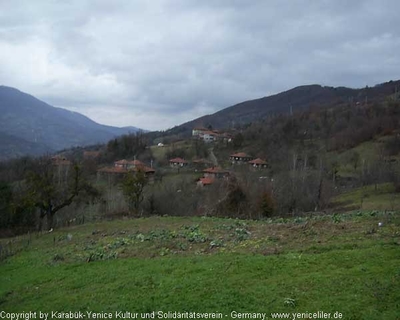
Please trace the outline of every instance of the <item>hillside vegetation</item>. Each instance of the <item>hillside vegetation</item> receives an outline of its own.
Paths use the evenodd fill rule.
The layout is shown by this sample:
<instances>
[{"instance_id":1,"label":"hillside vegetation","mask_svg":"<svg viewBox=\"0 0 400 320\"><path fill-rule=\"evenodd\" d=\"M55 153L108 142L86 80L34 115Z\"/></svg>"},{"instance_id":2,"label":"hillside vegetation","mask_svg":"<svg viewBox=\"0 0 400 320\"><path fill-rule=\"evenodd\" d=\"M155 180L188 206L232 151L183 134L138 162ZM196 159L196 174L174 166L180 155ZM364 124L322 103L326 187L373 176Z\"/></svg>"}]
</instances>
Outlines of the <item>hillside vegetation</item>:
<instances>
[{"instance_id":1,"label":"hillside vegetation","mask_svg":"<svg viewBox=\"0 0 400 320\"><path fill-rule=\"evenodd\" d=\"M372 89L366 88L356 98L334 100L343 93L355 95L358 91L317 87L301 88L269 98L264 101L290 101L283 98L304 96L304 109L293 108L291 113L264 117L230 128L214 128L210 124L206 130L223 137L207 144L199 138L187 138L187 128L162 132L129 134L110 140L107 144L66 150L56 155L37 158L27 157L0 163L0 311L15 312L30 311L99 312L97 319L109 311L113 318L121 318L114 312L129 312L125 318L155 318L158 311L169 312L159 318L178 318L175 312L196 311L204 319L204 312L213 312L226 319L267 318L311 318L310 312L324 312L341 319L398 319L400 274L400 98L391 82ZM256 168L247 161L257 157L266 165ZM246 161L235 161L237 154L245 155ZM317 103L306 108L308 96ZM322 99L327 91L331 99Z\"/></svg>"},{"instance_id":2,"label":"hillside vegetation","mask_svg":"<svg viewBox=\"0 0 400 320\"><path fill-rule=\"evenodd\" d=\"M277 219L260 222L231 219L158 217L98 223L64 229L48 234L26 236L16 239L1 241L2 248L10 248L15 254L0 264L0 309L7 311L89 311L108 312L125 311L141 313L163 311L222 312L229 319L233 319L231 312L265 312L269 318L271 313L288 312L293 319L292 312L340 312L344 319L396 319L400 311L399 298L400 272L399 268L400 224L399 215L392 212L356 211L347 215L313 216L291 219Z\"/></svg>"},{"instance_id":3,"label":"hillside vegetation","mask_svg":"<svg viewBox=\"0 0 400 320\"><path fill-rule=\"evenodd\" d=\"M361 102L353 101L338 104L314 106L305 111L295 111L291 114L281 115L253 122L224 132L228 138L208 144L198 139L184 139L166 132L161 136L156 133L125 135L109 141L106 145L92 146L97 153L95 158L85 158L85 149L79 148L67 150L59 156L66 158L70 165L64 167L45 159L21 159L1 164L0 176L4 184L2 205L5 209L0 221L0 227L28 231L43 226L43 220L47 219L47 228L72 224L107 218L158 215L231 217L257 219L303 215L308 212L329 213L367 207L374 208L373 195L360 191L353 203L348 205L340 199L341 195L361 189L372 188L376 194L379 185L385 184L391 186L387 194L388 201L376 209L395 210L400 188L400 108L398 93L383 97L379 94ZM115 162L124 159L139 161L155 172L150 182L141 181L136 203L127 200L123 176L113 173L101 174L98 170L113 167ZM217 164L227 173L226 179L216 179L213 184L199 189L197 183L205 168ZM267 161L267 168L256 170L247 164L231 163L230 154L244 152L253 158L260 158ZM185 159L191 164L183 168L170 166L169 159L177 157ZM388 83L373 89L365 88L369 93L396 90ZM85 197L83 192L90 189L91 197ZM200 158L204 164L190 163ZM131 180L133 190L137 181ZM163 139L163 147L157 145Z\"/></svg>"},{"instance_id":4,"label":"hillside vegetation","mask_svg":"<svg viewBox=\"0 0 400 320\"><path fill-rule=\"evenodd\" d=\"M168 134L174 135L178 134L186 136L190 135L191 131L194 127L208 126L210 125L215 128L230 128L244 125L271 117L292 112L301 112L313 107L327 107L338 106L349 103L354 104L359 104L367 102L372 104L383 101L386 97L392 97L398 93L396 88L400 86L400 80L395 81L391 81L373 86L357 89L342 87L330 87L318 85L307 85L301 86L273 95L252 100L242 102L219 111L213 114L204 116L175 127L167 131Z\"/></svg>"}]
</instances>

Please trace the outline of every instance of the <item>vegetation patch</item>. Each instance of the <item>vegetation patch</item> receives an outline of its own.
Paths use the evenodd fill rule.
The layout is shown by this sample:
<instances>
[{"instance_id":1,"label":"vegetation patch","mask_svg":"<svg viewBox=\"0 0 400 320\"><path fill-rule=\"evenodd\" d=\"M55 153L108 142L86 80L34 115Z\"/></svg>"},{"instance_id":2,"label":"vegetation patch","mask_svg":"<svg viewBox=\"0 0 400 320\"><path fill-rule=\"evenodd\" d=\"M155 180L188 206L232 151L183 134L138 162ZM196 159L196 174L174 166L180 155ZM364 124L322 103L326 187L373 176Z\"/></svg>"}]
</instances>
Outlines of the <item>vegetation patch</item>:
<instances>
[{"instance_id":1,"label":"vegetation patch","mask_svg":"<svg viewBox=\"0 0 400 320\"><path fill-rule=\"evenodd\" d=\"M1 309L6 311L39 310L44 311L61 310L106 311L127 310L138 312L161 310L212 312L219 311L229 315L232 310L247 312L298 312L313 311L340 312L348 319L395 319L399 313L400 258L398 254L400 246L400 218L397 212L355 211L341 217L340 221L335 221L335 216L311 216L283 220L245 221L233 219L156 217L89 224L32 237L32 243L0 263L0 293Z\"/></svg>"}]
</instances>

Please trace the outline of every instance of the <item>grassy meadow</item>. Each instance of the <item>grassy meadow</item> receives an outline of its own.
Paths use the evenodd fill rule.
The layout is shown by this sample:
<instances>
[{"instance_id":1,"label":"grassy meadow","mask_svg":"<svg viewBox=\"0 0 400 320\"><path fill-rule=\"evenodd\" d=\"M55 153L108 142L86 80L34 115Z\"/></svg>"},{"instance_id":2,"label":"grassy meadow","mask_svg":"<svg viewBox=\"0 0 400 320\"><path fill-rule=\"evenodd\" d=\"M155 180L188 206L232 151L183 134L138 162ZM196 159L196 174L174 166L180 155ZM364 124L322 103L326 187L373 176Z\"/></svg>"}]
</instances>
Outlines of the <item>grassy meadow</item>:
<instances>
[{"instance_id":1,"label":"grassy meadow","mask_svg":"<svg viewBox=\"0 0 400 320\"><path fill-rule=\"evenodd\" d=\"M308 216L289 219L273 219L262 221L248 221L232 219L169 217L155 217L136 219L125 219L71 227L44 234L26 236L0 241L4 252L8 247L13 254L0 262L0 310L8 312L35 311L86 311L109 312L123 311L138 312L166 311L221 312L227 320L233 318L232 311L248 313L263 312L270 318L273 312L340 312L344 319L400 319L400 216L397 212L363 210L340 215Z\"/></svg>"}]
</instances>

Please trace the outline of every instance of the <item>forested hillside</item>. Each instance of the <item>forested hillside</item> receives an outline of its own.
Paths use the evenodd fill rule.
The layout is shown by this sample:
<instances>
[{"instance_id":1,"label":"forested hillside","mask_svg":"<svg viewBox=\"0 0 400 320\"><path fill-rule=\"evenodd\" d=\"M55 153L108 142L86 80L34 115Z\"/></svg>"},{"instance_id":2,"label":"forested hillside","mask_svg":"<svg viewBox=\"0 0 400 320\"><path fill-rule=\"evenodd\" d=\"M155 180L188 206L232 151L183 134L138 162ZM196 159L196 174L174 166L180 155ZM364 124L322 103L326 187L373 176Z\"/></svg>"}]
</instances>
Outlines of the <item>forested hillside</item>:
<instances>
[{"instance_id":1,"label":"forested hillside","mask_svg":"<svg viewBox=\"0 0 400 320\"><path fill-rule=\"evenodd\" d=\"M257 99L242 102L219 111L213 114L204 116L175 127L167 132L169 134L177 134L186 135L190 134L192 128L202 126L211 126L215 128L230 128L243 125L273 116L299 111L303 111L315 107L328 107L339 106L346 103L358 104L367 103L382 102L386 97L397 94L400 89L400 80L395 81L391 81L373 86L357 89L342 87L330 87L318 85L310 85L300 86L281 93Z\"/></svg>"},{"instance_id":2,"label":"forested hillside","mask_svg":"<svg viewBox=\"0 0 400 320\"><path fill-rule=\"evenodd\" d=\"M3 163L0 172L2 183L2 227L11 226L25 230L46 223L52 226L62 225L66 223L126 215L199 215L261 219L276 216L296 216L311 212L326 213L363 207L366 198L382 192L389 197L379 207L395 209L400 189L400 103L398 97L392 94L381 101L348 102L340 104L315 106L303 111L299 110L239 126L226 132L230 139L219 140L209 144L197 139L172 140L168 145L157 146L154 133L126 135L110 141L105 145L92 146L96 157L86 157L85 152L90 149L77 148L66 151L52 160L24 158ZM113 163L130 160L138 163L149 172L155 172L150 181L136 174L125 176ZM251 159L260 158L268 164L264 168L256 168L246 163L239 164L231 161L231 154L246 153ZM213 179L207 187L198 187L206 167L215 166L223 179ZM169 159L183 157L187 164L183 168L171 166ZM352 191L356 192L352 198L341 197Z\"/></svg>"}]
</instances>

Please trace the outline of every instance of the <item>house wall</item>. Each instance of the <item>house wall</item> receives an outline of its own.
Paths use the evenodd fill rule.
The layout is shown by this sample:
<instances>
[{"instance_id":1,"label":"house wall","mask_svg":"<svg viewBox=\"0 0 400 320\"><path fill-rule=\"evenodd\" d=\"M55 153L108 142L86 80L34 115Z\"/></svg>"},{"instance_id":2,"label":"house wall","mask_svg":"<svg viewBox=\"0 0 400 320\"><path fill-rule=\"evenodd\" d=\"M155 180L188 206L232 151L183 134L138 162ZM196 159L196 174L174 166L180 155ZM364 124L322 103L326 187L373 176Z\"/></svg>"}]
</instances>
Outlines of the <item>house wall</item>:
<instances>
[{"instance_id":1,"label":"house wall","mask_svg":"<svg viewBox=\"0 0 400 320\"><path fill-rule=\"evenodd\" d=\"M203 139L206 143L211 142L213 142L215 139L216 138L212 135L208 134L204 134L202 138L203 138Z\"/></svg>"}]
</instances>

